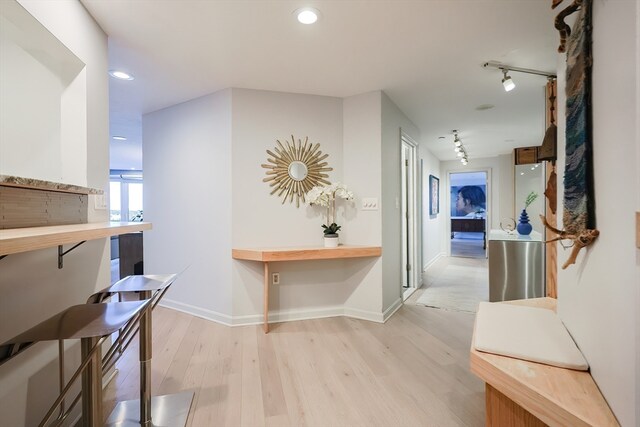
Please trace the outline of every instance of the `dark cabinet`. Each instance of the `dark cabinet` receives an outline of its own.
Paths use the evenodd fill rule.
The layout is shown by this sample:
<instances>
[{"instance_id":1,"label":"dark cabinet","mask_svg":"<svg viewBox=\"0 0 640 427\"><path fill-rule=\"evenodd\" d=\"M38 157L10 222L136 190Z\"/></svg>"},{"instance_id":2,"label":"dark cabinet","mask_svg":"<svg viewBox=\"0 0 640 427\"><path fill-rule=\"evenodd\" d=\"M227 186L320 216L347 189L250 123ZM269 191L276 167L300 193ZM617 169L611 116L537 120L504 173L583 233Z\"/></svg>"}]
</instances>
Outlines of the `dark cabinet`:
<instances>
[{"instance_id":1,"label":"dark cabinet","mask_svg":"<svg viewBox=\"0 0 640 427\"><path fill-rule=\"evenodd\" d=\"M143 261L143 233L139 232L135 233L124 234L119 236L119 261L120 279L130 275L139 275L144 274Z\"/></svg>"}]
</instances>

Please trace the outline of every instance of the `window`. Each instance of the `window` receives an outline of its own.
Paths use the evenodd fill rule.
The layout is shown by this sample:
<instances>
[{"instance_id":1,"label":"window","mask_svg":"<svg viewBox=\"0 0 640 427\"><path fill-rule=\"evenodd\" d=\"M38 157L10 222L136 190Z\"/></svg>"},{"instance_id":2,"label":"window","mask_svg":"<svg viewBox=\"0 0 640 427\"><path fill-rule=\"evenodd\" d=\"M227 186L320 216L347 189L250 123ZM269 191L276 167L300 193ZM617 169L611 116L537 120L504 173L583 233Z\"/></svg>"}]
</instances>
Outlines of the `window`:
<instances>
[{"instance_id":1,"label":"window","mask_svg":"<svg viewBox=\"0 0 640 427\"><path fill-rule=\"evenodd\" d=\"M110 204L110 221L142 221L143 209L143 183L138 179L134 180L130 179L123 179L121 175L116 175L112 174L110 184L110 192L109 196Z\"/></svg>"},{"instance_id":2,"label":"window","mask_svg":"<svg viewBox=\"0 0 640 427\"><path fill-rule=\"evenodd\" d=\"M110 181L110 193L109 195L110 199L110 221L121 221L121 182L117 181Z\"/></svg>"},{"instance_id":3,"label":"window","mask_svg":"<svg viewBox=\"0 0 640 427\"><path fill-rule=\"evenodd\" d=\"M142 221L143 203L143 183L128 183L128 221Z\"/></svg>"}]
</instances>

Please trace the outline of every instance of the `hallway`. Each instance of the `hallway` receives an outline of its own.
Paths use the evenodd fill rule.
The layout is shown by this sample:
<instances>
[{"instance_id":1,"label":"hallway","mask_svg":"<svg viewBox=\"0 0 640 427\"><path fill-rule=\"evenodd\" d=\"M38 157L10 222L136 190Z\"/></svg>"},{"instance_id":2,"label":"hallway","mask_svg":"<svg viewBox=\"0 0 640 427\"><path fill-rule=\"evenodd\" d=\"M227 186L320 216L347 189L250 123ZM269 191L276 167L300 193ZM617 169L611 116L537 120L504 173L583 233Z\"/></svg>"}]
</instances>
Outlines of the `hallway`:
<instances>
[{"instance_id":1,"label":"hallway","mask_svg":"<svg viewBox=\"0 0 640 427\"><path fill-rule=\"evenodd\" d=\"M488 284L488 275L487 258L477 258L449 257L443 256L434 262L423 274L423 286L410 297L406 303L438 308L446 310L475 313L480 301L488 301L489 297Z\"/></svg>"}]
</instances>

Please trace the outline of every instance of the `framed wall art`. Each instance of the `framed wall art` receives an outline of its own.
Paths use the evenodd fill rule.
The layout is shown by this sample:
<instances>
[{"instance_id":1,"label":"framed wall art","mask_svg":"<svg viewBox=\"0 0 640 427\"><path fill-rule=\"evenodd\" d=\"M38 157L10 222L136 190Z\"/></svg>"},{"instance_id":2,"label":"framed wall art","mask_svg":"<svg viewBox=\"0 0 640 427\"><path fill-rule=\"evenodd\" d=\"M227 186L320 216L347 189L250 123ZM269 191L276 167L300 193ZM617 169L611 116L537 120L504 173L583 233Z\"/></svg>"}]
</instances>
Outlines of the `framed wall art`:
<instances>
[{"instance_id":1,"label":"framed wall art","mask_svg":"<svg viewBox=\"0 0 640 427\"><path fill-rule=\"evenodd\" d=\"M430 199L429 208L429 215L434 216L439 213L439 178L429 174L429 201Z\"/></svg>"}]
</instances>

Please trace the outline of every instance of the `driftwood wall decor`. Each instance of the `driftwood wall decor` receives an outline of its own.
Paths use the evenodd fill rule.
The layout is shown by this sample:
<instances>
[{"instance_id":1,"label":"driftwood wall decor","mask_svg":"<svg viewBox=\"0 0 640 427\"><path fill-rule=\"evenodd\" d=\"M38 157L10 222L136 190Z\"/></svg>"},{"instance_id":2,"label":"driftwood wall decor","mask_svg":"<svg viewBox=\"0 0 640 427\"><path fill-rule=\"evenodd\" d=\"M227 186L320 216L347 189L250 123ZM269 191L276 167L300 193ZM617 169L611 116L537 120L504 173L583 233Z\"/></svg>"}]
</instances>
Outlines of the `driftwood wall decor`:
<instances>
[{"instance_id":1,"label":"driftwood wall decor","mask_svg":"<svg viewBox=\"0 0 640 427\"><path fill-rule=\"evenodd\" d=\"M566 91L566 129L563 214L563 231L553 227L543 217L543 222L547 228L559 236L551 241L569 239L573 241L573 249L569 258L562 267L564 269L575 262L580 249L589 245L598 237L599 231L595 229L595 201L593 187L592 121L591 112L591 74L592 62L591 41L592 37L591 0L575 0L556 17L555 24L560 33L560 41L559 52L567 52ZM564 18L577 11L578 15L572 30L564 21ZM552 8L557 7L563 0L553 0Z\"/></svg>"},{"instance_id":2,"label":"driftwood wall decor","mask_svg":"<svg viewBox=\"0 0 640 427\"><path fill-rule=\"evenodd\" d=\"M305 194L313 187L320 184L331 185L327 179L329 175L325 173L333 170L324 160L329 156L319 151L320 143L313 144L308 142L308 137L305 137L304 144L300 138L297 142L292 134L291 141L285 140L284 144L277 140L277 144L273 151L265 150L269 156L267 160L268 164L261 165L266 171L267 177L262 180L269 183L270 187L274 187L270 194L276 194L282 198L283 205L287 199L292 203L295 197L297 207L305 201Z\"/></svg>"}]
</instances>

